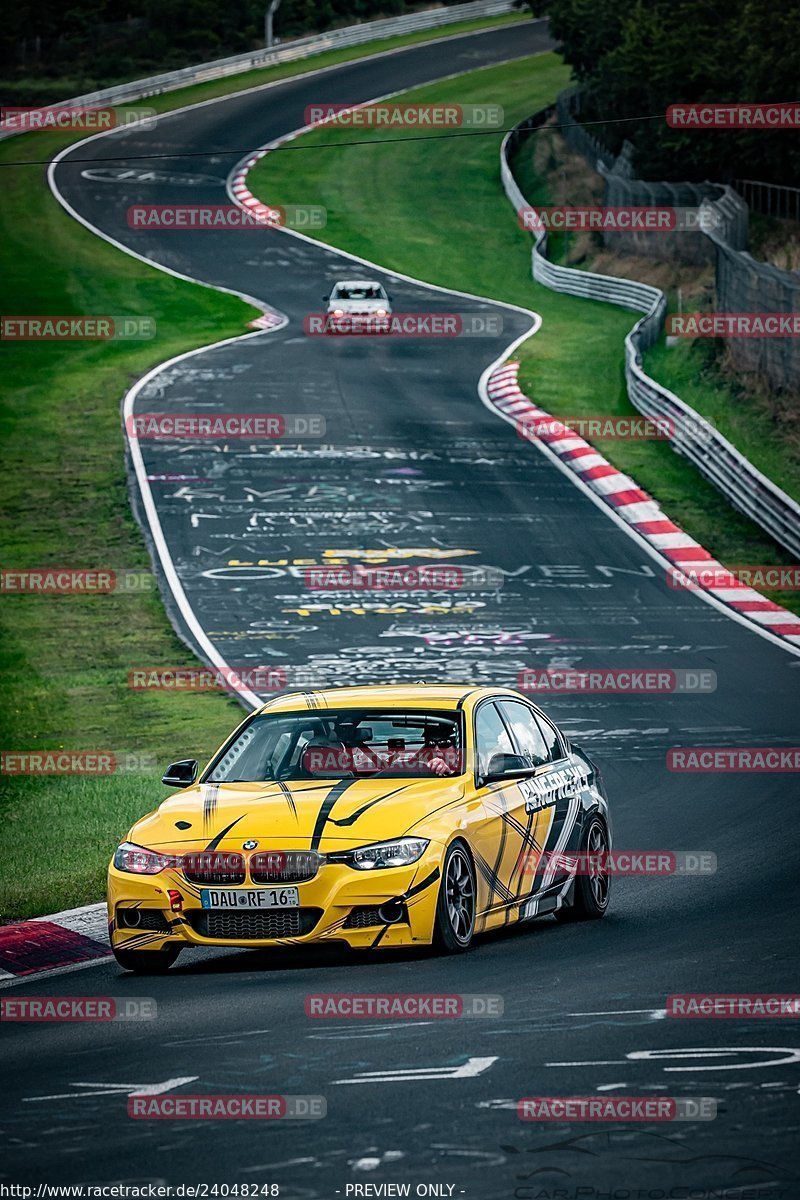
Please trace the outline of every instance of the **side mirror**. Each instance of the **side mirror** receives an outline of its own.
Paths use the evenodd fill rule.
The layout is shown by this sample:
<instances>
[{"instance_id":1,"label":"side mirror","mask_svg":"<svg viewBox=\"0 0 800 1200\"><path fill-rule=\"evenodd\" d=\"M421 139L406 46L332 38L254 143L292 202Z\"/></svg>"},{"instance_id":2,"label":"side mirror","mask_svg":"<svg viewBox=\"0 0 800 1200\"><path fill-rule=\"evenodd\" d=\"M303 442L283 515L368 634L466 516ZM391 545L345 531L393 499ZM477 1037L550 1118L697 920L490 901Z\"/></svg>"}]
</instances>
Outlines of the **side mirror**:
<instances>
[{"instance_id":1,"label":"side mirror","mask_svg":"<svg viewBox=\"0 0 800 1200\"><path fill-rule=\"evenodd\" d=\"M331 299L329 295L324 295L322 298L323 302L327 302Z\"/></svg>"},{"instance_id":2,"label":"side mirror","mask_svg":"<svg viewBox=\"0 0 800 1200\"><path fill-rule=\"evenodd\" d=\"M162 783L169 787L177 787L182 788L191 786L196 780L198 773L198 762L194 760L181 760L170 765L162 778Z\"/></svg>"},{"instance_id":3,"label":"side mirror","mask_svg":"<svg viewBox=\"0 0 800 1200\"><path fill-rule=\"evenodd\" d=\"M520 778L534 773L537 768L527 759L521 755L497 753L490 759L486 773L482 777L482 785L504 779Z\"/></svg>"}]
</instances>

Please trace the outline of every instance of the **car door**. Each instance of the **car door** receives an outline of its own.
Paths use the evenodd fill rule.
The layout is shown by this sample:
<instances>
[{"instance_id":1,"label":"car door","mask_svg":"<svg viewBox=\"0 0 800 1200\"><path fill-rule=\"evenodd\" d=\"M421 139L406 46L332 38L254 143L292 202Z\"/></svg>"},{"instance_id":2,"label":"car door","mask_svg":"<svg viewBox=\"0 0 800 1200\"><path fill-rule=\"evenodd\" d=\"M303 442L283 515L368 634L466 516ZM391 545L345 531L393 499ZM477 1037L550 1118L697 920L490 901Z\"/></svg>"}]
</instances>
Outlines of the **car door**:
<instances>
[{"instance_id":1,"label":"car door","mask_svg":"<svg viewBox=\"0 0 800 1200\"><path fill-rule=\"evenodd\" d=\"M546 742L534 721L529 730L514 732L514 723L521 725L521 714L505 707L506 701L486 699L476 709L474 720L477 794L483 803L485 818L478 847L474 847L478 879L478 930L494 928L517 919L520 901L529 892L534 872L553 816L547 811L527 809L529 794L522 786L526 780L499 781L479 786L494 754L524 754L533 764L546 761L548 754ZM521 708L530 714L530 709L521 704Z\"/></svg>"},{"instance_id":2,"label":"car door","mask_svg":"<svg viewBox=\"0 0 800 1200\"><path fill-rule=\"evenodd\" d=\"M498 706L509 726L517 749L536 769L533 775L520 782L520 790L525 798L524 808L527 816L536 818L534 825L534 845L529 852L523 869L524 885L517 894L524 900L519 916L524 919L556 909L558 896L570 879L561 865L562 856L577 849L574 838L579 835L578 821L581 805L581 794L588 781L570 756L566 741L551 721L520 700L502 700Z\"/></svg>"}]
</instances>

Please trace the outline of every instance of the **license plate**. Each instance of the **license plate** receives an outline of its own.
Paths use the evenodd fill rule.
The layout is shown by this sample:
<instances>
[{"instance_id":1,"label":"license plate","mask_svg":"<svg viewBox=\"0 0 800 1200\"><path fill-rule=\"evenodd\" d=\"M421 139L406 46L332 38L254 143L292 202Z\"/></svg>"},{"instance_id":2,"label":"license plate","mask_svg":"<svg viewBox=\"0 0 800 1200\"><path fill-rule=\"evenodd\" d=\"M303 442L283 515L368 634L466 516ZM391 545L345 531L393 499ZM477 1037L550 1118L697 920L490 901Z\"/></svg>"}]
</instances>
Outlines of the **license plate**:
<instances>
[{"instance_id":1,"label":"license plate","mask_svg":"<svg viewBox=\"0 0 800 1200\"><path fill-rule=\"evenodd\" d=\"M299 893L297 887L282 887L278 888L254 889L201 889L201 906L205 909L247 909L252 910L299 907Z\"/></svg>"}]
</instances>

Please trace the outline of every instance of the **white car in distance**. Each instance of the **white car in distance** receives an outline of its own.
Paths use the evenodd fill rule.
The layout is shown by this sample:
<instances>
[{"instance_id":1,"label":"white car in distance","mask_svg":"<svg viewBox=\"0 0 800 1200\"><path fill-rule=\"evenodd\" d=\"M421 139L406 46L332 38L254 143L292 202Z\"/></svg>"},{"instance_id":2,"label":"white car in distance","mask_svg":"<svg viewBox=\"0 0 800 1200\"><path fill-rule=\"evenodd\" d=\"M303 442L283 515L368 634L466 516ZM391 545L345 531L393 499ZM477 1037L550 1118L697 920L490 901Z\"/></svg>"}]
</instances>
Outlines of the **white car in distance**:
<instances>
[{"instance_id":1,"label":"white car in distance","mask_svg":"<svg viewBox=\"0 0 800 1200\"><path fill-rule=\"evenodd\" d=\"M392 307L390 298L382 285L375 280L345 280L335 283L329 296L322 297L327 303L327 330L331 333L389 333Z\"/></svg>"}]
</instances>

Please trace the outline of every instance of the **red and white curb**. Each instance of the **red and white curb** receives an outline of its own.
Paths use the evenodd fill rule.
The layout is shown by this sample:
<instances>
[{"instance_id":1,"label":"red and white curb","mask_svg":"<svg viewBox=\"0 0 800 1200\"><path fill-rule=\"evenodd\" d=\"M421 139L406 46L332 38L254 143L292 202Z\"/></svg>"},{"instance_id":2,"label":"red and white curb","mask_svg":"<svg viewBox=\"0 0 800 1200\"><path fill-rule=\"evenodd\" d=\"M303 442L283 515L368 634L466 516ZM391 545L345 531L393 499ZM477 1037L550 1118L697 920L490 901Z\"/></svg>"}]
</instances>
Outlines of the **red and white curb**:
<instances>
[{"instance_id":1,"label":"red and white curb","mask_svg":"<svg viewBox=\"0 0 800 1200\"><path fill-rule=\"evenodd\" d=\"M506 362L493 371L487 382L487 395L492 406L505 417L518 423L520 435L531 441L541 441L625 522L660 554L675 585L706 592L741 616L796 646L800 646L800 617L769 600L756 590L742 583L697 542L666 516L657 503L629 477L610 464L593 446L556 418L534 404L521 390L517 381L519 362ZM705 585L690 575L674 575L700 571L714 576L715 586ZM527 429L528 422L547 422L548 428L535 435Z\"/></svg>"},{"instance_id":2,"label":"red and white curb","mask_svg":"<svg viewBox=\"0 0 800 1200\"><path fill-rule=\"evenodd\" d=\"M99 903L0 927L0 987L45 973L49 974L74 969L111 956L108 934L106 904Z\"/></svg>"},{"instance_id":3,"label":"red and white curb","mask_svg":"<svg viewBox=\"0 0 800 1200\"><path fill-rule=\"evenodd\" d=\"M259 219L263 220L265 224L274 224L279 220L280 212L259 200L252 193L247 186L245 180L248 173L269 151L264 148L254 151L251 156L238 165L230 180L230 191L238 203L252 212ZM280 140L291 140L288 137Z\"/></svg>"},{"instance_id":4,"label":"red and white curb","mask_svg":"<svg viewBox=\"0 0 800 1200\"><path fill-rule=\"evenodd\" d=\"M266 149L255 152L236 172L231 178L230 189L236 201L266 224L274 226L279 219L280 212L258 200L249 190L244 181L248 171L266 154ZM276 310L271 308L265 310L262 316L249 323L249 327L260 330L274 329L287 323L287 317Z\"/></svg>"},{"instance_id":5,"label":"red and white curb","mask_svg":"<svg viewBox=\"0 0 800 1200\"><path fill-rule=\"evenodd\" d=\"M264 311L262 315L249 323L250 328L261 330L267 330L277 328L286 324L286 318L281 314L274 310Z\"/></svg>"}]
</instances>

